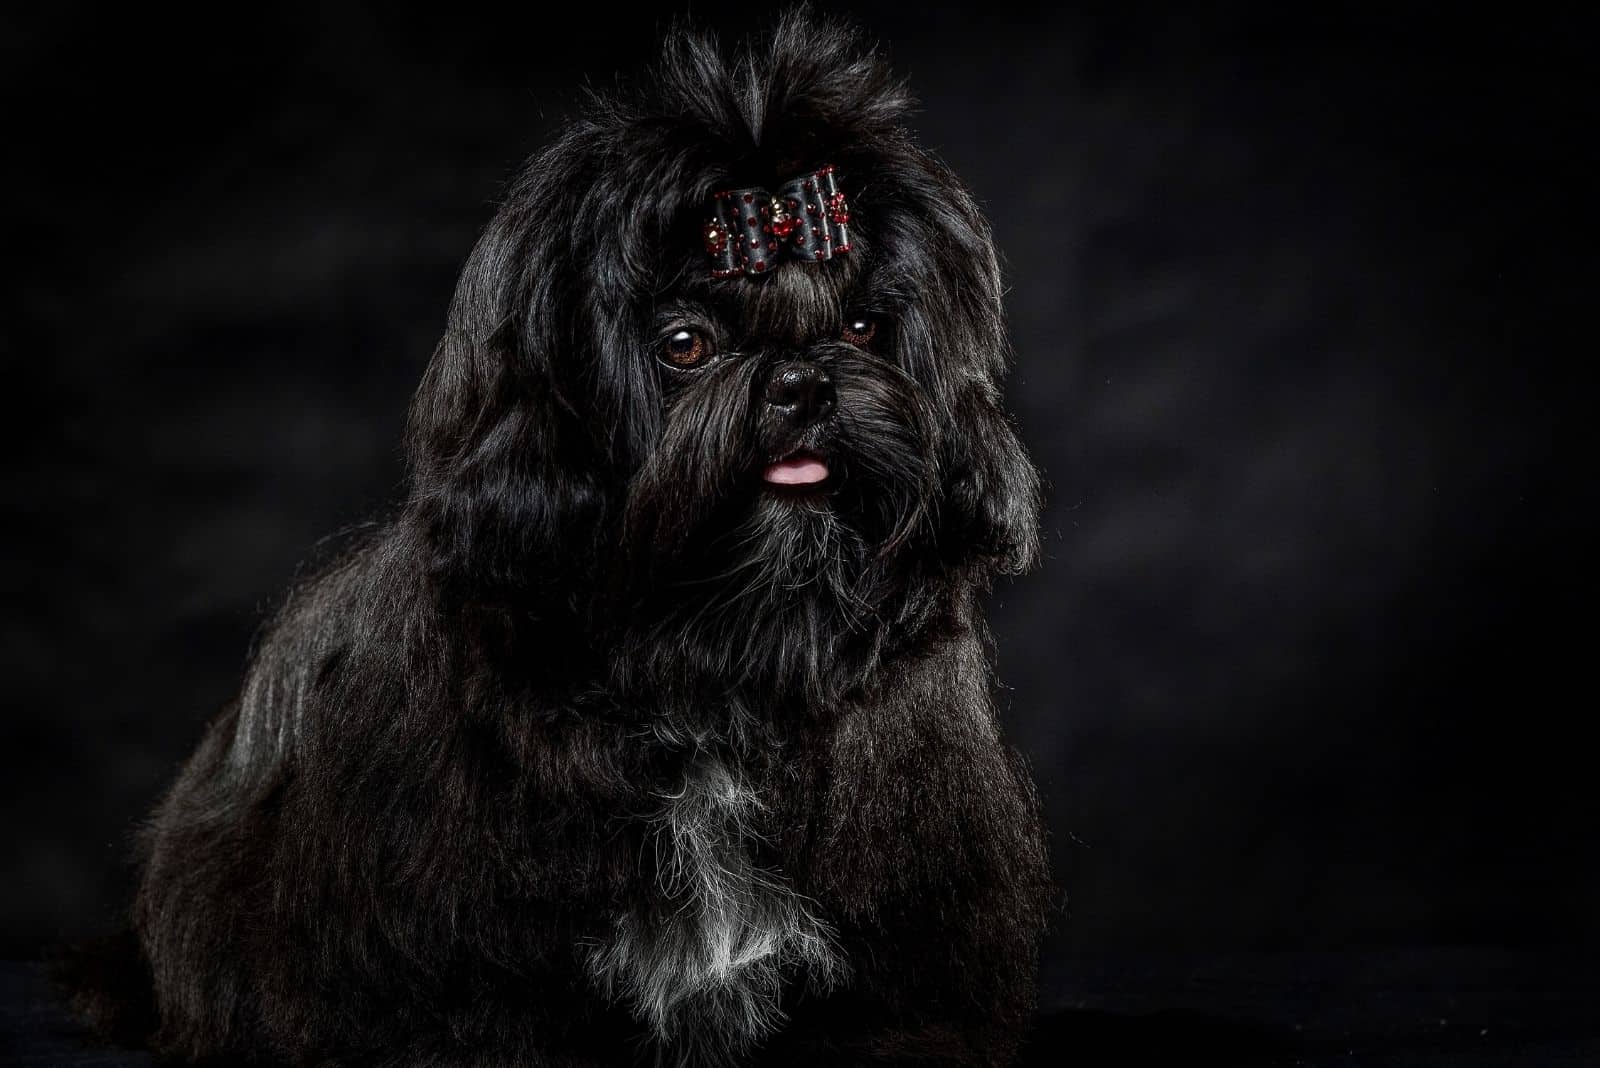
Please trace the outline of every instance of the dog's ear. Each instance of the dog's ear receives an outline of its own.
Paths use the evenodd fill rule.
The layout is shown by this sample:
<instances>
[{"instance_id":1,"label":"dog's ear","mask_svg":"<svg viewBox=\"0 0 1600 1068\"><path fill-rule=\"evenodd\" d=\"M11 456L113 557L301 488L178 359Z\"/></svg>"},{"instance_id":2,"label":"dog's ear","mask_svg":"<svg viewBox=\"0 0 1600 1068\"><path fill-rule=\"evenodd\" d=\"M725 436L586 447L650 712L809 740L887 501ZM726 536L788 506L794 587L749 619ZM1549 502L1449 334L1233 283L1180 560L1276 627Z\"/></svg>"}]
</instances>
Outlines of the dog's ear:
<instances>
[{"instance_id":1,"label":"dog's ear","mask_svg":"<svg viewBox=\"0 0 1600 1068\"><path fill-rule=\"evenodd\" d=\"M974 559L992 573L1018 574L1032 567L1039 552L1038 517L1041 504L1040 479L1001 405L997 390L974 386L957 399L953 427L946 439L945 458L947 494L944 517L945 530L951 535L945 544L959 546L970 561Z\"/></svg>"},{"instance_id":2,"label":"dog's ear","mask_svg":"<svg viewBox=\"0 0 1600 1068\"><path fill-rule=\"evenodd\" d=\"M974 566L982 573L1019 573L1034 565L1039 549L1040 480L1004 409L1001 386L1011 361L1002 305L1003 284L991 232L975 201L942 162L907 145L914 163L899 175L899 185L915 194L880 206L864 195L863 217L876 208L877 237L886 267L879 269L891 288L919 296L903 308L897 327L899 362L938 400L945 417L938 451L946 494L939 511L938 547L949 565Z\"/></svg>"},{"instance_id":3,"label":"dog's ear","mask_svg":"<svg viewBox=\"0 0 1600 1068\"><path fill-rule=\"evenodd\" d=\"M649 290L625 257L639 254L647 239L619 197L607 197L602 146L571 134L529 162L462 269L447 327L412 403L406 443L412 483L408 514L428 543L434 573L448 583L536 594L544 602L565 595L576 603L605 557L626 473L653 430L652 380L638 362L638 293Z\"/></svg>"},{"instance_id":4,"label":"dog's ear","mask_svg":"<svg viewBox=\"0 0 1600 1068\"><path fill-rule=\"evenodd\" d=\"M1005 409L1002 387L1012 359L1002 303L1003 283L991 232L974 203L965 206L970 220L972 244L954 258L966 264L973 277L961 283L966 299L953 299L942 306L965 322L950 328L951 335L966 339L973 356L952 376L953 414L946 455L949 503L954 521L970 524L958 540L992 572L1016 575L1033 567L1039 552L1039 515L1042 504L1040 478Z\"/></svg>"}]
</instances>

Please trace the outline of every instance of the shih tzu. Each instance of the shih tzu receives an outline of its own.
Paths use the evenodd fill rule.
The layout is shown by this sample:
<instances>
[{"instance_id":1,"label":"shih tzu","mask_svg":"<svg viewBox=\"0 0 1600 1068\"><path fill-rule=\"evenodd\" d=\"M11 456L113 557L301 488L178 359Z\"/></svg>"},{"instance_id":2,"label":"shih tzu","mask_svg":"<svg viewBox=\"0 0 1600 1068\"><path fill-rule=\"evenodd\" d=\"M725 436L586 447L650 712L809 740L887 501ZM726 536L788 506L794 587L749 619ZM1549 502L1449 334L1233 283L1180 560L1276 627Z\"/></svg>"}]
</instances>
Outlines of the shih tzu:
<instances>
[{"instance_id":1,"label":"shih tzu","mask_svg":"<svg viewBox=\"0 0 1600 1068\"><path fill-rule=\"evenodd\" d=\"M240 695L219 717L146 827L134 926L160 1017L152 1047L178 1059L323 1065L461 1066L1007 1064L1033 1009L1037 947L1053 898L1040 808L1026 769L1001 736L980 594L994 576L1024 570L1037 554L1038 479L1001 404L1008 355L995 246L973 199L945 165L908 136L906 90L854 31L800 12L730 56L695 33L673 33L656 67L634 85L601 95L522 171L464 267L444 335L416 393L408 428L409 490L402 506L289 595L258 641Z\"/></svg>"}]
</instances>

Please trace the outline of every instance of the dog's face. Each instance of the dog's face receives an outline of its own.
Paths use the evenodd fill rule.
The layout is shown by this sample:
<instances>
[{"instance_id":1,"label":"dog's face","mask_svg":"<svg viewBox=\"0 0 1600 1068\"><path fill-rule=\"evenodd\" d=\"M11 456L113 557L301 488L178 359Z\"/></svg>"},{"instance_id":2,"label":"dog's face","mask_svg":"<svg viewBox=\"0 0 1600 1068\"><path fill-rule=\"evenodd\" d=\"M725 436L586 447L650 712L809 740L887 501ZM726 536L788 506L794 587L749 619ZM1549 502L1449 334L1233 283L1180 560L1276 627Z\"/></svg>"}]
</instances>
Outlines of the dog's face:
<instances>
[{"instance_id":1,"label":"dog's face","mask_svg":"<svg viewBox=\"0 0 1600 1068\"><path fill-rule=\"evenodd\" d=\"M860 611L876 600L870 583L912 545L931 536L941 498L939 449L946 426L933 395L906 370L896 351L896 332L907 316L871 286L871 271L860 253L855 260L818 265L791 262L761 277L730 281L688 280L658 306L646 349L659 364L660 428L627 492L627 546L643 565L653 592L694 582L706 592L679 602L728 604L808 586L853 596Z\"/></svg>"},{"instance_id":2,"label":"dog's face","mask_svg":"<svg viewBox=\"0 0 1600 1068\"><path fill-rule=\"evenodd\" d=\"M770 40L727 64L707 41L681 37L635 95L606 100L529 165L465 267L450 325L412 410L413 514L424 526L442 576L456 584L519 591L585 634L619 627L632 637L631 665L655 679L672 672L818 688L856 672L892 638L948 614L950 593L1029 563L1036 549L1037 479L998 403L1006 357L997 262L987 228L970 197L944 165L915 146L898 124L909 103L901 88L847 33L790 20ZM713 192L735 186L770 187L830 164L849 195L851 249L820 262L795 258L757 275L714 278L702 237Z\"/></svg>"}]
</instances>

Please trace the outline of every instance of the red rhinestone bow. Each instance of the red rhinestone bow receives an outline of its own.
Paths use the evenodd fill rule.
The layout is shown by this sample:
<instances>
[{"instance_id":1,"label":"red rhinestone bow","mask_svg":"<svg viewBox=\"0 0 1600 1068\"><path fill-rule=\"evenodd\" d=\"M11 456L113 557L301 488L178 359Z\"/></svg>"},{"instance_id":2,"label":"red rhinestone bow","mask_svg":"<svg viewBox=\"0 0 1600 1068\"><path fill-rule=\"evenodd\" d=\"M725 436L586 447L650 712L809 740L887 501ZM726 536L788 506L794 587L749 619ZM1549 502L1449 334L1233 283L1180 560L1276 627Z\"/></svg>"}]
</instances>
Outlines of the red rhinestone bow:
<instances>
[{"instance_id":1,"label":"red rhinestone bow","mask_svg":"<svg viewBox=\"0 0 1600 1068\"><path fill-rule=\"evenodd\" d=\"M785 182L775 193L759 188L726 190L713 194L710 219L703 231L704 247L711 260L711 277L718 278L761 274L774 268L786 258L816 263L850 251L849 210L845 194L839 189L833 166L829 165Z\"/></svg>"}]
</instances>

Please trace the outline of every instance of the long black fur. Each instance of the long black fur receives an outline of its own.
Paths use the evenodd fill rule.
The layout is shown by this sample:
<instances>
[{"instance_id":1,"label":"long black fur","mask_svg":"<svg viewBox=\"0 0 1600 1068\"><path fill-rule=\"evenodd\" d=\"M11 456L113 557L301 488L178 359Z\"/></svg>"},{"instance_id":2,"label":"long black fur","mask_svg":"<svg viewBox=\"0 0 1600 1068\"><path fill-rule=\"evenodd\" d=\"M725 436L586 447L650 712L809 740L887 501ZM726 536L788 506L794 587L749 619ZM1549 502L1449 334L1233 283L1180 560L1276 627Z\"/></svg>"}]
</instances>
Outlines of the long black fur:
<instances>
[{"instance_id":1,"label":"long black fur","mask_svg":"<svg viewBox=\"0 0 1600 1068\"><path fill-rule=\"evenodd\" d=\"M239 697L216 721L148 825L135 925L160 1012L153 1048L183 1058L350 1065L553 1066L673 1063L1000 1065L1008 1062L1032 1008L1037 945L1051 895L1042 822L1029 776L998 732L988 641L975 596L996 574L1024 570L1036 555L1037 478L1000 405L1007 358L996 256L986 224L960 181L905 133L906 91L855 33L801 10L730 56L705 36L674 32L657 67L633 87L593 97L583 115L523 169L463 270L446 331L411 407L406 505L290 596L262 635ZM697 235L713 190L776 180L834 163L850 193L855 250L824 264L790 264L759 278L711 282ZM799 358L824 368L837 386L837 413L798 441L760 400L772 367ZM838 481L826 497L792 498L763 490L761 467L797 443L826 449ZM688 323L718 341L724 355L693 372L654 359L666 332ZM871 349L840 340L842 322L868 312L884 325Z\"/></svg>"}]
</instances>

